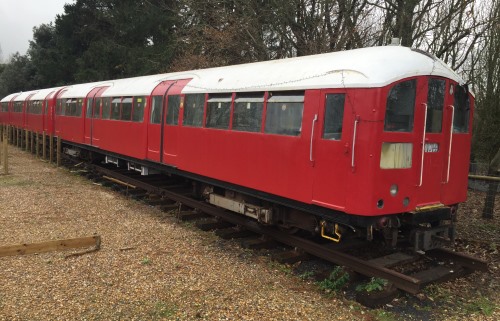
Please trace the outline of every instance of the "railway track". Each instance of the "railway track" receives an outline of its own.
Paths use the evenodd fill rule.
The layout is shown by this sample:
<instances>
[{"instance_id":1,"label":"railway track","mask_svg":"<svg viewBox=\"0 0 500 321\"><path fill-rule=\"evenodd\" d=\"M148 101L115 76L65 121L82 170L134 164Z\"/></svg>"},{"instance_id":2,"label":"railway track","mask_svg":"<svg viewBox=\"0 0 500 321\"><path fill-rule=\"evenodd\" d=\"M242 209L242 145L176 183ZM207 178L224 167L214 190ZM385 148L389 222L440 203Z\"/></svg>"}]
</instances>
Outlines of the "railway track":
<instances>
[{"instance_id":1,"label":"railway track","mask_svg":"<svg viewBox=\"0 0 500 321\"><path fill-rule=\"evenodd\" d=\"M156 175L142 176L138 173L114 166L86 164L87 176L94 179L106 180L115 186L121 186L130 197L139 198L150 195L156 195L157 199L148 201L150 205L157 206L163 210L175 210L179 216L186 220L213 217L217 219L201 225L202 229L218 229L220 235L226 238L247 236L251 233L255 233L264 237L266 241L278 242L337 265L343 266L362 275L386 279L396 288L412 294L416 294L429 284L442 282L468 274L475 271L488 271L487 262L465 254L456 252L446 249L437 249L420 254L402 251L397 251L377 257L367 259L354 254L349 254L349 250L367 245L359 242L329 243L319 243L313 240L288 233L276 228L264 226L243 216L226 211L193 197L191 188L181 183L177 180L164 175Z\"/></svg>"}]
</instances>

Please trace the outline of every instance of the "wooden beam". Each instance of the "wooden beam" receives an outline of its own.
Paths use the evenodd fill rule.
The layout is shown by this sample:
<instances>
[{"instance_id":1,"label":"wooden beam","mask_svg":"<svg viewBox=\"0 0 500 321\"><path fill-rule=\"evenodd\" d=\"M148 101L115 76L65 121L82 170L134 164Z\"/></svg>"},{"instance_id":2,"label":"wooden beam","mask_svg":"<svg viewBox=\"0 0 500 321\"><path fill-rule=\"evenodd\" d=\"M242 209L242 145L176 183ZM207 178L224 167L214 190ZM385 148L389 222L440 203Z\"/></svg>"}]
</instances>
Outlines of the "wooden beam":
<instances>
[{"instance_id":1,"label":"wooden beam","mask_svg":"<svg viewBox=\"0 0 500 321\"><path fill-rule=\"evenodd\" d=\"M102 176L102 178L116 183L133 189L136 189L136 186L130 184L117 179L112 177L106 176Z\"/></svg>"},{"instance_id":2,"label":"wooden beam","mask_svg":"<svg viewBox=\"0 0 500 321\"><path fill-rule=\"evenodd\" d=\"M473 175L472 175L467 176L471 179L474 179L488 181L496 181L500 182L500 177L489 176Z\"/></svg>"},{"instance_id":3,"label":"wooden beam","mask_svg":"<svg viewBox=\"0 0 500 321\"><path fill-rule=\"evenodd\" d=\"M91 237L85 237L69 239L62 239L37 243L25 244L21 244L5 246L0 246L0 257L8 256L23 255L31 254L36 253L42 253L47 252L89 247L93 246L95 249L99 249L101 244L101 236L93 236Z\"/></svg>"}]
</instances>

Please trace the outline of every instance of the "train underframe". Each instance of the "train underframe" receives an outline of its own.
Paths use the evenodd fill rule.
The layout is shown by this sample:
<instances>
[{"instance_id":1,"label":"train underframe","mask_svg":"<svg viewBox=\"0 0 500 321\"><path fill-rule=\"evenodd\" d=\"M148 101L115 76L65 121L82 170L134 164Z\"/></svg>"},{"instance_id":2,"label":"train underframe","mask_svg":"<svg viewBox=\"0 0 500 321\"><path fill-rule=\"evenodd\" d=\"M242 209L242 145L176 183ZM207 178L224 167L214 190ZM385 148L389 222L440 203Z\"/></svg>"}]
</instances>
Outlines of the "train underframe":
<instances>
[{"instance_id":1,"label":"train underframe","mask_svg":"<svg viewBox=\"0 0 500 321\"><path fill-rule=\"evenodd\" d=\"M273 226L291 233L307 233L314 237L320 237L336 243L343 242L354 239L363 239L369 241L379 242L390 248L403 247L410 248L416 252L423 252L448 245L453 245L456 232L455 227L458 205L421 208L418 211L379 216L366 216L352 215L298 202L195 175L165 165L132 159L128 159L122 155L104 154L99 150L83 146L67 145L64 149L65 154L96 163L107 163L137 171L142 175L163 174L180 179L187 185L191 186L195 195L199 198L214 205L251 218L264 225Z\"/></svg>"}]
</instances>

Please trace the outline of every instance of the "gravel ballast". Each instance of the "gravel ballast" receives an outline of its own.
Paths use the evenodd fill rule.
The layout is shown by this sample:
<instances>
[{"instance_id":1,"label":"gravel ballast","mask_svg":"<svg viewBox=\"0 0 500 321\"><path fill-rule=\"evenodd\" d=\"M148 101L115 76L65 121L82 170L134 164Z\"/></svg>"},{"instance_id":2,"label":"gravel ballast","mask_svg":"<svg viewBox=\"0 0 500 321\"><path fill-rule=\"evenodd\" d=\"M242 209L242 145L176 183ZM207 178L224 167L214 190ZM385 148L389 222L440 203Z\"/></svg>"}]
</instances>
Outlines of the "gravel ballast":
<instances>
[{"instance_id":1,"label":"gravel ballast","mask_svg":"<svg viewBox=\"0 0 500 321\"><path fill-rule=\"evenodd\" d=\"M210 232L202 232L188 224L178 222L174 217L167 217L158 210L97 185L68 171L43 162L24 152L10 148L10 175L0 177L0 246L96 235L102 236L102 248L96 252L65 258L68 254L80 250L0 258L0 320L265 320L366 320L366 310L340 298L325 296L312 284L285 273L271 264L269 259L240 248L236 242L222 240Z\"/></svg>"}]
</instances>

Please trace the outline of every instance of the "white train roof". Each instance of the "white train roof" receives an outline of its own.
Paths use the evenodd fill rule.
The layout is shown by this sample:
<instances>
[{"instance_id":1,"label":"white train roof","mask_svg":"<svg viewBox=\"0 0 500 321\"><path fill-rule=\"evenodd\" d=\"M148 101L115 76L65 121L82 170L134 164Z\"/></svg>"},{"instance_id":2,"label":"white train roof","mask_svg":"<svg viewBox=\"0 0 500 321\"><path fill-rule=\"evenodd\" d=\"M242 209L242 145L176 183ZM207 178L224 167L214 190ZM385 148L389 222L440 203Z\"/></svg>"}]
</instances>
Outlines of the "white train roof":
<instances>
[{"instance_id":1,"label":"white train roof","mask_svg":"<svg viewBox=\"0 0 500 321\"><path fill-rule=\"evenodd\" d=\"M104 97L131 96L150 95L154 88L160 83L168 78L169 74L160 74L158 75L154 75L114 80L113 80L109 88L104 91L101 96Z\"/></svg>"},{"instance_id":2,"label":"white train roof","mask_svg":"<svg viewBox=\"0 0 500 321\"><path fill-rule=\"evenodd\" d=\"M195 76L184 89L182 93L241 91L288 90L327 88L360 88L381 87L401 79L414 76L428 75L443 76L463 84L463 80L442 61L430 55L401 46L386 46L382 47L374 47L292 58L201 70L192 72Z\"/></svg>"},{"instance_id":3,"label":"white train roof","mask_svg":"<svg viewBox=\"0 0 500 321\"><path fill-rule=\"evenodd\" d=\"M45 100L49 94L54 93L64 87L56 87L54 88L49 88L40 90L29 99L31 100Z\"/></svg>"},{"instance_id":4,"label":"white train roof","mask_svg":"<svg viewBox=\"0 0 500 321\"><path fill-rule=\"evenodd\" d=\"M277 60L198 70L124 79L113 81L113 86L104 92L102 96L149 95L159 83L166 80L185 79L192 79L183 89L182 93L208 93L242 91L298 90L324 88L364 88L381 87L401 79L414 76L428 75L443 76L463 84L463 80L442 61L430 55L403 46L385 46L383 47L374 47Z\"/></svg>"},{"instance_id":5,"label":"white train roof","mask_svg":"<svg viewBox=\"0 0 500 321\"><path fill-rule=\"evenodd\" d=\"M3 98L0 102L10 102L14 96L21 94L19 92L17 93L9 94L9 95Z\"/></svg>"},{"instance_id":6,"label":"white train roof","mask_svg":"<svg viewBox=\"0 0 500 321\"><path fill-rule=\"evenodd\" d=\"M110 86L103 92L102 97L131 96L150 95L154 88L163 81L169 80L192 79L182 90L183 94L194 93L211 93L241 91L273 91L296 90L327 88L368 88L381 87L404 78L416 76L429 75L440 76L452 79L463 85L463 79L440 60L431 55L402 46L383 46L366 48L284 59L205 69L97 82L69 86L61 93L59 98L72 98L85 97L94 88L104 86ZM14 99L22 99L25 92ZM1 101L7 100L8 96Z\"/></svg>"},{"instance_id":7,"label":"white train roof","mask_svg":"<svg viewBox=\"0 0 500 321\"><path fill-rule=\"evenodd\" d=\"M19 95L12 100L15 101L22 101L26 100L26 98L33 94L37 93L37 91L35 90L33 91L28 91L19 93Z\"/></svg>"},{"instance_id":8,"label":"white train roof","mask_svg":"<svg viewBox=\"0 0 500 321\"><path fill-rule=\"evenodd\" d=\"M75 98L86 97L89 92L93 90L92 89L106 85L110 85L111 82L106 82L100 81L102 82L96 82L67 86L61 94L59 94L58 98Z\"/></svg>"}]
</instances>

